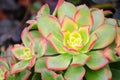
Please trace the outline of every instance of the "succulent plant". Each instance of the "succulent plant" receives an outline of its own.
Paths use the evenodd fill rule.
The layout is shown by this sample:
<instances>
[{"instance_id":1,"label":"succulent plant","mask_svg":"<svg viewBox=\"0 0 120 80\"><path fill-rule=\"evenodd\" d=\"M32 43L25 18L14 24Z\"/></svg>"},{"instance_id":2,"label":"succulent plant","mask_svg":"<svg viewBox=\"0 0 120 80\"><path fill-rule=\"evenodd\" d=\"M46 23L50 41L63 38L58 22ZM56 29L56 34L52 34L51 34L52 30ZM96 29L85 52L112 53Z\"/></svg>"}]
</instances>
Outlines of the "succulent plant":
<instances>
[{"instance_id":1,"label":"succulent plant","mask_svg":"<svg viewBox=\"0 0 120 80\"><path fill-rule=\"evenodd\" d=\"M120 35L120 30L118 29L116 20L111 18L105 18L103 10L96 9L92 8L90 9L85 5L81 5L76 7L70 3L66 2L62 0L59 0L57 5L52 15L50 15L50 10L48 5L46 4L42 6L40 10L37 14L37 20L30 20L26 22L30 24L27 28L26 27L23 31L21 36L23 43L24 44L17 44L13 46L11 50L13 54L16 58L16 63L13 64L10 68L10 74L15 75L17 75L17 80L50 80L104 80L111 80L112 78L112 74L109 65L109 63L119 61L120 51L120 41L119 43ZM32 73L31 77L29 77L31 73L30 71L32 71ZM20 75L21 79L18 79ZM115 54L117 53L118 55Z\"/></svg>"}]
</instances>

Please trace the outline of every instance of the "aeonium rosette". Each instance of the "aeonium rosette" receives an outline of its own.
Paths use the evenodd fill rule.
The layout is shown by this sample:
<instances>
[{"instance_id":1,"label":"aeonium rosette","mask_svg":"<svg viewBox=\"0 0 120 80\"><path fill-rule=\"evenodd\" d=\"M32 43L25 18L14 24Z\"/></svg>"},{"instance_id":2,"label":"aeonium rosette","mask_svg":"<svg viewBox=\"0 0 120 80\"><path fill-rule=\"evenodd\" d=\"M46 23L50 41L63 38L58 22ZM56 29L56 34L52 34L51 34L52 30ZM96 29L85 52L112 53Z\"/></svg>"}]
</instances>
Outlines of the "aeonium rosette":
<instances>
[{"instance_id":1,"label":"aeonium rosette","mask_svg":"<svg viewBox=\"0 0 120 80\"><path fill-rule=\"evenodd\" d=\"M115 26L111 24L111 19L108 19L104 17L103 10L95 9L91 10L85 5L81 5L77 7L69 3L62 0L59 0L59 1L52 15L50 15L50 11L48 5L46 4L42 7L38 13L37 18L38 29L41 34L51 45L56 51L56 54L60 53L59 54L61 55L54 56L50 56L46 58L46 65L48 69L55 70L67 70L64 75L65 78L71 80L82 80L83 77L85 73L85 68L83 67L86 63L88 67L93 70L98 70L102 68L103 68L102 71L104 71L105 75L107 72L107 79L109 78L110 80L111 76L111 74L108 70L106 73L105 69L109 70L109 68L105 66L108 64L108 59L103 55L103 51L99 51L101 50L109 45L114 41L115 35ZM88 70L87 74L87 78L91 78L90 77L89 71L91 70ZM101 18L98 18L98 14L99 16ZM73 73L75 74L70 74Z\"/></svg>"},{"instance_id":2,"label":"aeonium rosette","mask_svg":"<svg viewBox=\"0 0 120 80\"><path fill-rule=\"evenodd\" d=\"M24 45L17 44L13 46L11 50L13 54L18 60L19 62L13 65L12 66L10 71L12 75L13 74L14 74L22 71L28 68L29 69L33 67L35 63L36 59L37 58L42 57L44 55L46 47L46 43L44 39L42 39L38 33L38 31L29 31L29 29L27 28L25 28L22 33L21 37L23 44ZM30 74L30 71L27 71L26 76L23 77L26 79L27 79ZM32 24L30 23L30 27ZM28 21L30 22L31 22L32 21Z\"/></svg>"}]
</instances>

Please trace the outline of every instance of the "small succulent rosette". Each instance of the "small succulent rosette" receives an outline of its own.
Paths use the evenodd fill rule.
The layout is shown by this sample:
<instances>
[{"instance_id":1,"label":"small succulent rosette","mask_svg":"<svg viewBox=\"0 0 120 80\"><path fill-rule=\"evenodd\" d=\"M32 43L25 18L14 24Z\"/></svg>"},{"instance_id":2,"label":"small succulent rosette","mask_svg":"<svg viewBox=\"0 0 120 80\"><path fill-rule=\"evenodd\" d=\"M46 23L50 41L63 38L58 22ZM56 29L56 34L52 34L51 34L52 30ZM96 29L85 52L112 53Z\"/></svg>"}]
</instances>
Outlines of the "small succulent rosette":
<instances>
[{"instance_id":1,"label":"small succulent rosette","mask_svg":"<svg viewBox=\"0 0 120 80\"><path fill-rule=\"evenodd\" d=\"M40 34L39 36L38 31L29 31L29 29L27 28L25 28L22 33L21 37L23 44L24 45L17 44L13 46L11 50L13 54L16 58L18 62L19 63L17 63L13 65L12 64L11 71L10 69L11 74L15 74L23 71L26 75L22 77L22 80L26 80L30 77L28 76L32 73L28 70L31 69L34 65L37 57L38 58L39 58L43 56L46 50L46 43L44 39L40 38ZM28 23L30 23L29 21Z\"/></svg>"},{"instance_id":2,"label":"small succulent rosette","mask_svg":"<svg viewBox=\"0 0 120 80\"><path fill-rule=\"evenodd\" d=\"M7 60L8 59L4 57L0 57L0 80L14 80L14 78L15 76L10 74L10 66Z\"/></svg>"},{"instance_id":3,"label":"small succulent rosette","mask_svg":"<svg viewBox=\"0 0 120 80\"><path fill-rule=\"evenodd\" d=\"M116 26L117 24L115 20L110 18L105 18L103 10L95 9L90 9L85 5L81 5L76 7L70 3L66 2L62 0L59 0L57 5L52 15L50 15L50 10L48 5L46 4L42 6L37 16L37 27L36 27L40 33L47 41L52 47L56 52L56 56L49 56L44 59L47 61L45 61L47 69L55 71L62 71L66 70L63 76L67 80L82 80L84 76L85 76L87 80L97 80L108 80L112 78L110 69L109 68L108 63L111 61L115 61L114 54L111 49L111 48L107 47L112 44L112 43L115 39L116 33ZM34 26L30 28L35 28Z\"/></svg>"}]
</instances>

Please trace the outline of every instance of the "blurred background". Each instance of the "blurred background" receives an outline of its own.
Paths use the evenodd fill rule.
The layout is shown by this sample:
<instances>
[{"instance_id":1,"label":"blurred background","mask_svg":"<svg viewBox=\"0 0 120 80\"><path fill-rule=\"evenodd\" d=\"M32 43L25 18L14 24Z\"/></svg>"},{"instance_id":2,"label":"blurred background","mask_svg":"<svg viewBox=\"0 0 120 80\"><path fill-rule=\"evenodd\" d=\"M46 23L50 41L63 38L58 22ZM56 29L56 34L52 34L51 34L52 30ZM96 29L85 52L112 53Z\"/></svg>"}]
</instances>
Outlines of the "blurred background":
<instances>
[{"instance_id":1,"label":"blurred background","mask_svg":"<svg viewBox=\"0 0 120 80\"><path fill-rule=\"evenodd\" d=\"M25 23L27 22L26 21L30 19L35 19L37 11L39 10L42 5L46 3L50 6L51 12L51 13L53 12L56 5L58 1L59 0L0 0L0 52L4 47L4 49L8 47L10 45L12 45L17 43L21 43L21 38L20 38L22 30L27 26L29 25ZM120 4L120 0L65 0L72 3L77 6L78 5L82 4L86 4L87 6L92 7L99 8L105 10L109 10L113 13L106 16L109 17L113 17L117 19L120 19L120 7L119 9Z\"/></svg>"}]
</instances>

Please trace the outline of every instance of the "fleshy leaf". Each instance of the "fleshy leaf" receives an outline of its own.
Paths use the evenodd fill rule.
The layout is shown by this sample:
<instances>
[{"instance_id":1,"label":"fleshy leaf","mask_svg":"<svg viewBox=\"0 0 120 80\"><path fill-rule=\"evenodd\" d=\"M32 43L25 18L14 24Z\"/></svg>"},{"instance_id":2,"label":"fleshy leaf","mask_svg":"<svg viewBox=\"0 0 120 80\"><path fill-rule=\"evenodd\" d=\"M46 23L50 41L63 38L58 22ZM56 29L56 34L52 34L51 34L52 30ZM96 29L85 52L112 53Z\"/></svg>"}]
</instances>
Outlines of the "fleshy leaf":
<instances>
[{"instance_id":1,"label":"fleshy leaf","mask_svg":"<svg viewBox=\"0 0 120 80\"><path fill-rule=\"evenodd\" d=\"M98 27L104 23L104 17L103 10L96 10L92 12L94 23L91 29L91 33L92 32L98 28ZM99 16L98 17L98 15L99 15Z\"/></svg>"},{"instance_id":2,"label":"fleshy leaf","mask_svg":"<svg viewBox=\"0 0 120 80\"><path fill-rule=\"evenodd\" d=\"M30 42L33 42L33 40L32 36L29 31L28 28L25 28L22 33L21 36L22 41L25 46L29 48L30 46Z\"/></svg>"},{"instance_id":3,"label":"fleshy leaf","mask_svg":"<svg viewBox=\"0 0 120 80\"><path fill-rule=\"evenodd\" d=\"M88 26L92 27L93 23L92 16L89 9L86 5L81 5L80 7L79 5L79 10L76 12L75 17L75 21L77 22L78 26L79 27L88 25L86 26Z\"/></svg>"},{"instance_id":4,"label":"fleshy leaf","mask_svg":"<svg viewBox=\"0 0 120 80\"><path fill-rule=\"evenodd\" d=\"M83 65L82 66L86 64L86 62L92 57L90 56L89 56L83 53L79 53L81 54L75 55L73 56L73 60L71 64L72 66L81 65L79 66Z\"/></svg>"},{"instance_id":5,"label":"fleshy leaf","mask_svg":"<svg viewBox=\"0 0 120 80\"><path fill-rule=\"evenodd\" d=\"M44 4L40 9L38 13L37 14L38 18L40 15L49 15L50 14L50 10L48 4Z\"/></svg>"},{"instance_id":6,"label":"fleshy leaf","mask_svg":"<svg viewBox=\"0 0 120 80\"><path fill-rule=\"evenodd\" d=\"M120 45L115 48L116 53L120 56Z\"/></svg>"},{"instance_id":7,"label":"fleshy leaf","mask_svg":"<svg viewBox=\"0 0 120 80\"><path fill-rule=\"evenodd\" d=\"M71 55L67 54L63 54L61 55L60 55L52 57L47 57L46 60L46 64L48 69L57 70L65 70L69 65L71 61L71 57L72 59Z\"/></svg>"},{"instance_id":8,"label":"fleshy leaf","mask_svg":"<svg viewBox=\"0 0 120 80\"><path fill-rule=\"evenodd\" d=\"M92 51L88 53L86 53L92 57L90 58L92 59L88 60L87 65L90 69L94 70L98 70L98 69L102 68L108 64L108 61L103 55L100 51Z\"/></svg>"},{"instance_id":9,"label":"fleshy leaf","mask_svg":"<svg viewBox=\"0 0 120 80\"><path fill-rule=\"evenodd\" d=\"M104 48L105 47L111 44L113 41L115 37L115 26L113 26L108 24L104 24L102 25L95 31L92 33L95 34L93 33L97 34L98 38L98 39L95 44L93 48L94 49ZM104 43L104 44L103 45L103 43Z\"/></svg>"},{"instance_id":10,"label":"fleshy leaf","mask_svg":"<svg viewBox=\"0 0 120 80\"><path fill-rule=\"evenodd\" d=\"M58 12L58 17L60 21L61 22L65 16L67 16L73 18L74 18L74 14L76 13L76 7L72 4L64 1L62 5L59 7Z\"/></svg>"},{"instance_id":11,"label":"fleshy leaf","mask_svg":"<svg viewBox=\"0 0 120 80\"><path fill-rule=\"evenodd\" d=\"M66 80L82 80L85 74L85 69L81 66L70 66L65 73L64 77L65 77Z\"/></svg>"},{"instance_id":12,"label":"fleshy leaf","mask_svg":"<svg viewBox=\"0 0 120 80\"><path fill-rule=\"evenodd\" d=\"M37 29L37 21L35 20L27 20L29 21L25 22L29 24L28 28L29 30L33 29Z\"/></svg>"},{"instance_id":13,"label":"fleshy leaf","mask_svg":"<svg viewBox=\"0 0 120 80\"><path fill-rule=\"evenodd\" d=\"M36 54L37 58L43 56L45 54L47 46L47 44L46 40L41 38L39 41L37 40L34 41L33 48Z\"/></svg>"},{"instance_id":14,"label":"fleshy leaf","mask_svg":"<svg viewBox=\"0 0 120 80\"><path fill-rule=\"evenodd\" d=\"M87 44L81 49L80 48L80 52L85 53L91 50L93 47L98 38L96 34L92 35L91 35L89 40Z\"/></svg>"},{"instance_id":15,"label":"fleshy leaf","mask_svg":"<svg viewBox=\"0 0 120 80\"><path fill-rule=\"evenodd\" d=\"M28 67L30 60L25 60L21 61L17 63L12 66L10 71L12 75L13 74L20 72L24 70Z\"/></svg>"},{"instance_id":16,"label":"fleshy leaf","mask_svg":"<svg viewBox=\"0 0 120 80\"><path fill-rule=\"evenodd\" d=\"M29 77L31 73L29 70L25 70L21 72L16 74L15 79L16 80L28 80Z\"/></svg>"},{"instance_id":17,"label":"fleshy leaf","mask_svg":"<svg viewBox=\"0 0 120 80\"><path fill-rule=\"evenodd\" d=\"M52 15L55 16L56 16L57 12L57 11L64 1L65 0L58 0L58 2L54 11Z\"/></svg>"},{"instance_id":18,"label":"fleshy leaf","mask_svg":"<svg viewBox=\"0 0 120 80\"><path fill-rule=\"evenodd\" d=\"M118 27L117 26L117 31L115 41L118 47L120 44L120 28Z\"/></svg>"},{"instance_id":19,"label":"fleshy leaf","mask_svg":"<svg viewBox=\"0 0 120 80\"><path fill-rule=\"evenodd\" d=\"M32 52L30 52L29 48L27 48L21 45L17 44L13 46L15 47L12 48L12 52L15 57L20 60L28 60L32 58ZM27 51L26 53L24 52ZM34 54L34 53L33 52L33 54Z\"/></svg>"},{"instance_id":20,"label":"fleshy leaf","mask_svg":"<svg viewBox=\"0 0 120 80\"><path fill-rule=\"evenodd\" d=\"M34 30L32 31L30 31L31 36L35 39L40 39L41 37L40 33L38 32L40 31Z\"/></svg>"},{"instance_id":21,"label":"fleshy leaf","mask_svg":"<svg viewBox=\"0 0 120 80\"><path fill-rule=\"evenodd\" d=\"M42 74L42 80L55 80L56 73L53 72L49 70L45 69L46 70L42 71L41 76Z\"/></svg>"},{"instance_id":22,"label":"fleshy leaf","mask_svg":"<svg viewBox=\"0 0 120 80\"><path fill-rule=\"evenodd\" d=\"M61 30L63 31L67 31L71 32L77 29L78 27L76 23L72 18L68 17L64 17L64 18L62 22L62 26Z\"/></svg>"},{"instance_id":23,"label":"fleshy leaf","mask_svg":"<svg viewBox=\"0 0 120 80\"><path fill-rule=\"evenodd\" d=\"M9 65L8 67L7 60L5 58L1 57L0 58L0 65L3 65L6 70L9 70Z\"/></svg>"},{"instance_id":24,"label":"fleshy leaf","mask_svg":"<svg viewBox=\"0 0 120 80\"><path fill-rule=\"evenodd\" d=\"M108 24L115 26L117 25L117 23L115 19L109 18L105 20L105 23Z\"/></svg>"},{"instance_id":25,"label":"fleshy leaf","mask_svg":"<svg viewBox=\"0 0 120 80\"><path fill-rule=\"evenodd\" d=\"M112 78L111 72L109 68L108 67L104 67L106 68L103 68L99 70L94 71L87 68L85 77L86 77L87 80L111 80Z\"/></svg>"},{"instance_id":26,"label":"fleshy leaf","mask_svg":"<svg viewBox=\"0 0 120 80\"><path fill-rule=\"evenodd\" d=\"M36 61L35 66L35 72L40 73L45 69L46 69L46 65L45 60L44 58L40 58Z\"/></svg>"},{"instance_id":27,"label":"fleshy leaf","mask_svg":"<svg viewBox=\"0 0 120 80\"><path fill-rule=\"evenodd\" d=\"M111 61L115 61L116 60L116 56L114 52L109 48L106 48L103 53L106 58Z\"/></svg>"},{"instance_id":28,"label":"fleshy leaf","mask_svg":"<svg viewBox=\"0 0 120 80\"><path fill-rule=\"evenodd\" d=\"M62 53L64 52L63 48L61 47L63 47L62 36L60 29L60 25L56 18L53 16L42 16L38 18L38 28L40 32L42 35L42 36L46 37L52 46L54 48L55 48L56 51Z\"/></svg>"},{"instance_id":29,"label":"fleshy leaf","mask_svg":"<svg viewBox=\"0 0 120 80\"><path fill-rule=\"evenodd\" d=\"M85 46L88 42L90 37L90 27L88 26L82 26L84 27L80 27L79 30L80 34L82 38L82 40Z\"/></svg>"},{"instance_id":30,"label":"fleshy leaf","mask_svg":"<svg viewBox=\"0 0 120 80\"><path fill-rule=\"evenodd\" d=\"M28 68L32 68L34 65L36 60L36 56L33 56L30 61L28 67Z\"/></svg>"},{"instance_id":31,"label":"fleshy leaf","mask_svg":"<svg viewBox=\"0 0 120 80\"><path fill-rule=\"evenodd\" d=\"M56 78L56 80L64 80L63 76L61 75L57 75Z\"/></svg>"}]
</instances>

